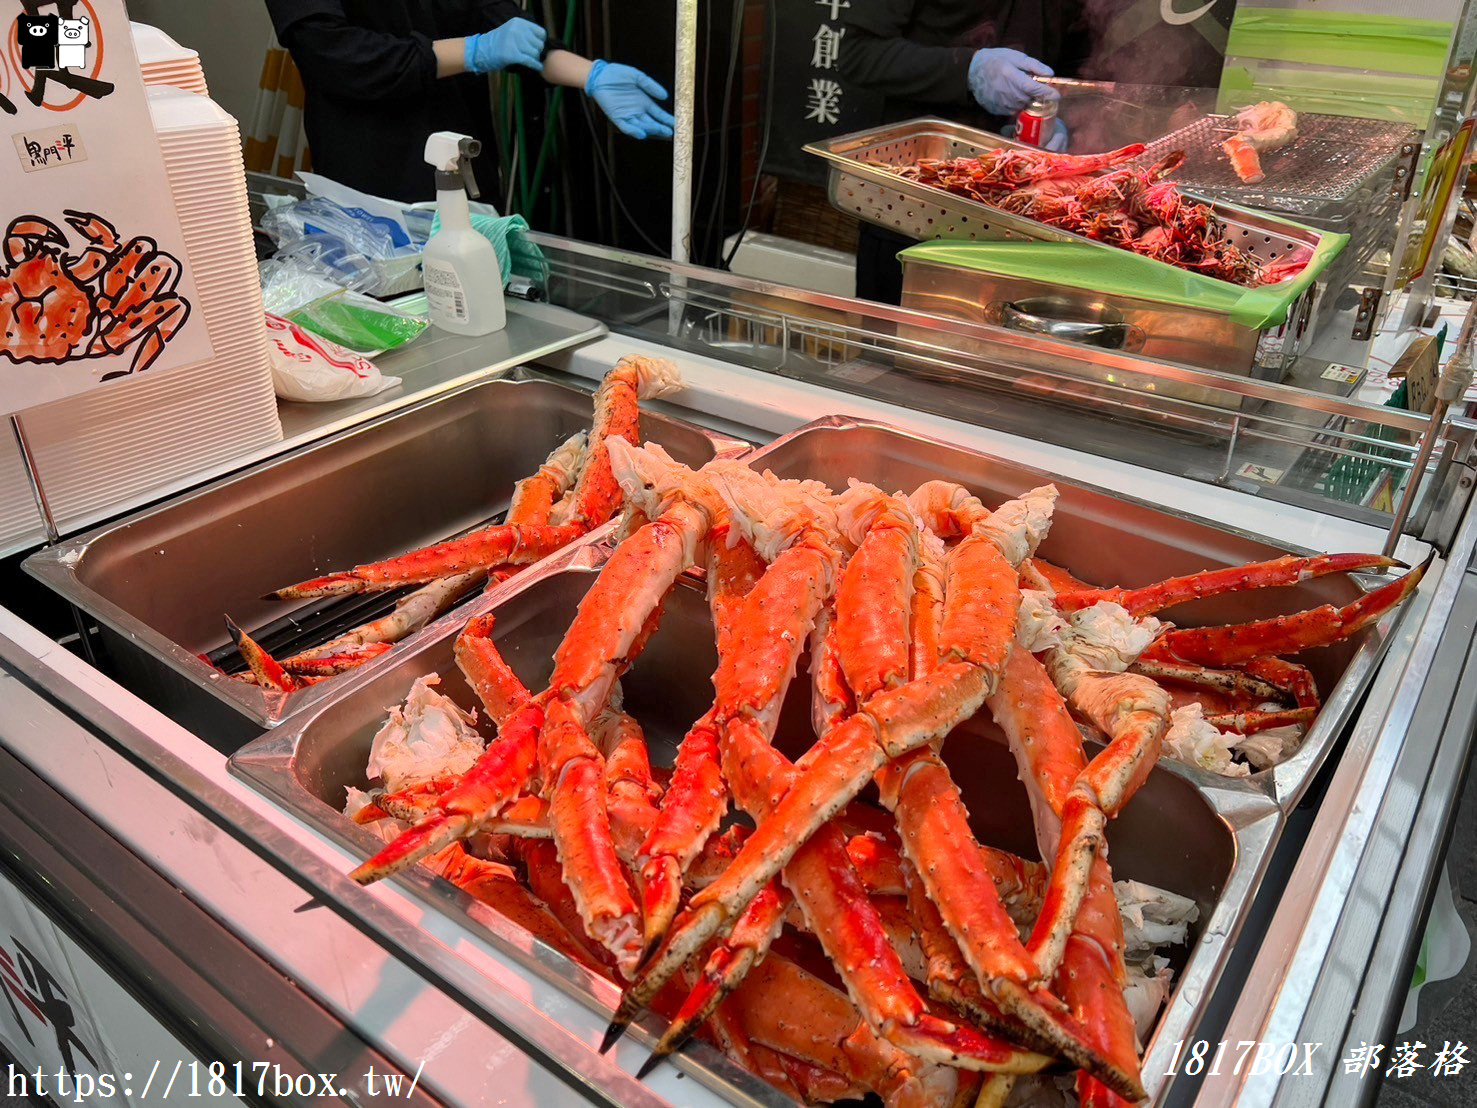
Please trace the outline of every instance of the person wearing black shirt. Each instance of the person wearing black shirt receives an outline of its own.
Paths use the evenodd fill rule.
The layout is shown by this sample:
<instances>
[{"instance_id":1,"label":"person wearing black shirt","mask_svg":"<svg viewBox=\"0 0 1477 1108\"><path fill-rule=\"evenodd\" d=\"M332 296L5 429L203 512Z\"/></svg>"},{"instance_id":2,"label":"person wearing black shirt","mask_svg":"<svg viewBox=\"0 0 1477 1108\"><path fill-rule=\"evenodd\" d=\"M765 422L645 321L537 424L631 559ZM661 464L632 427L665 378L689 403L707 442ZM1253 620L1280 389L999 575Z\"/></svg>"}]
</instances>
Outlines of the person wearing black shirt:
<instances>
[{"instance_id":1,"label":"person wearing black shirt","mask_svg":"<svg viewBox=\"0 0 1477 1108\"><path fill-rule=\"evenodd\" d=\"M434 197L433 169L423 161L426 138L435 131L454 131L482 139L482 151L472 166L481 181L496 180L492 114L485 74L514 66L539 72L548 83L585 90L618 129L635 138L672 137L673 117L659 105L668 95L656 81L633 67L580 57L548 39L543 27L523 17L517 0L265 0L279 40L292 55L305 87L304 126L316 171L358 190L411 203Z\"/></svg>"},{"instance_id":2,"label":"person wearing black shirt","mask_svg":"<svg viewBox=\"0 0 1477 1108\"><path fill-rule=\"evenodd\" d=\"M884 123L922 116L942 116L999 133L1037 97L1054 98L1059 94L1035 78L1075 72L1089 50L1078 0L853 0L843 11L846 38L837 60L844 80L884 95ZM863 222L858 246L857 297L894 304L901 300L902 272L895 255L913 240ZM1045 145L1064 149L1067 134L1060 123Z\"/></svg>"}]
</instances>

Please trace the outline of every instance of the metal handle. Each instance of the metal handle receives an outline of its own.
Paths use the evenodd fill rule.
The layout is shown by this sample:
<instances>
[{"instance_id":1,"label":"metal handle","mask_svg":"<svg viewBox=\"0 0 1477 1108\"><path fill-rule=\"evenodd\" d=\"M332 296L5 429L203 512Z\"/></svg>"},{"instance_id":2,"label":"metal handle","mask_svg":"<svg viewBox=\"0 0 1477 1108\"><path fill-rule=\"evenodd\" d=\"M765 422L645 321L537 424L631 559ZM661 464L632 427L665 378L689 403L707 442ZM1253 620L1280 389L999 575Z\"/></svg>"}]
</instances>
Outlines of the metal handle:
<instances>
[{"instance_id":1,"label":"metal handle","mask_svg":"<svg viewBox=\"0 0 1477 1108\"><path fill-rule=\"evenodd\" d=\"M998 307L999 324L1006 328L1116 350L1135 350L1142 347L1144 334L1141 328L1125 322L1111 322L1050 316L1029 310L1019 302L1005 302Z\"/></svg>"}]
</instances>

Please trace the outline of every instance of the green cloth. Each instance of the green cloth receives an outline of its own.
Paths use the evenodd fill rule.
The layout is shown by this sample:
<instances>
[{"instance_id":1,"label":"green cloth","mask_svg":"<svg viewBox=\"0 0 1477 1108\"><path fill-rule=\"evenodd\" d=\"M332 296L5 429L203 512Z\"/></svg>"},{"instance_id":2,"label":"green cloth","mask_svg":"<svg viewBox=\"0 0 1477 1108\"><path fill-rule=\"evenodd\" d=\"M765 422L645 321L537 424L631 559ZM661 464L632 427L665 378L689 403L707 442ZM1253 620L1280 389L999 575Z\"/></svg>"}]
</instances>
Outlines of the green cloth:
<instances>
[{"instance_id":1,"label":"green cloth","mask_svg":"<svg viewBox=\"0 0 1477 1108\"><path fill-rule=\"evenodd\" d=\"M1017 241L965 243L934 240L907 248L898 255L903 262L921 262L953 266L1073 288L1102 292L1223 314L1239 325L1260 330L1284 323L1290 307L1348 242L1348 235L1325 234L1302 273L1278 284L1248 289L1106 245Z\"/></svg>"},{"instance_id":2,"label":"green cloth","mask_svg":"<svg viewBox=\"0 0 1477 1108\"><path fill-rule=\"evenodd\" d=\"M472 227L490 241L497 253L505 285L514 274L526 278L540 285L546 285L548 278L548 268L541 251L528 237L529 225L520 214L494 218L474 211L471 216ZM440 227L439 212L433 221L432 238Z\"/></svg>"}]
</instances>

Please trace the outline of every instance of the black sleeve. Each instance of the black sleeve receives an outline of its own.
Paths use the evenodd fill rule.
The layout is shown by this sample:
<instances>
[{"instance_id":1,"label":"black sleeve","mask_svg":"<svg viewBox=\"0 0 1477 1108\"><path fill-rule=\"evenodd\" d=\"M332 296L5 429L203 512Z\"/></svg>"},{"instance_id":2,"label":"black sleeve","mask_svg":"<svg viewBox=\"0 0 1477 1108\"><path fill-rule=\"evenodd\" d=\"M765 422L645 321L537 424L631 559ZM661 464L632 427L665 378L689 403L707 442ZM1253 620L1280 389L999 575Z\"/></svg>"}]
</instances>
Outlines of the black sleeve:
<instances>
[{"instance_id":1,"label":"black sleeve","mask_svg":"<svg viewBox=\"0 0 1477 1108\"><path fill-rule=\"evenodd\" d=\"M416 32L400 36L359 27L346 18L341 0L266 0L279 41L291 54L307 87L328 96L361 101L392 100L422 97L437 81L437 65L430 37Z\"/></svg>"},{"instance_id":2,"label":"black sleeve","mask_svg":"<svg viewBox=\"0 0 1477 1108\"><path fill-rule=\"evenodd\" d=\"M477 0L478 10L487 22L480 30L485 30L498 26L512 18L526 18L538 23L538 20L523 10L517 0ZM552 51L569 49L551 32L546 41L545 56Z\"/></svg>"},{"instance_id":3,"label":"black sleeve","mask_svg":"<svg viewBox=\"0 0 1477 1108\"><path fill-rule=\"evenodd\" d=\"M894 99L943 104L969 103L971 99L966 78L974 50L964 47L922 45L906 37L914 0L854 0L851 8L845 10L845 37L837 61L843 80Z\"/></svg>"},{"instance_id":4,"label":"black sleeve","mask_svg":"<svg viewBox=\"0 0 1477 1108\"><path fill-rule=\"evenodd\" d=\"M485 29L498 26L512 18L528 18L516 0L476 0L476 6L483 18L487 21Z\"/></svg>"}]
</instances>

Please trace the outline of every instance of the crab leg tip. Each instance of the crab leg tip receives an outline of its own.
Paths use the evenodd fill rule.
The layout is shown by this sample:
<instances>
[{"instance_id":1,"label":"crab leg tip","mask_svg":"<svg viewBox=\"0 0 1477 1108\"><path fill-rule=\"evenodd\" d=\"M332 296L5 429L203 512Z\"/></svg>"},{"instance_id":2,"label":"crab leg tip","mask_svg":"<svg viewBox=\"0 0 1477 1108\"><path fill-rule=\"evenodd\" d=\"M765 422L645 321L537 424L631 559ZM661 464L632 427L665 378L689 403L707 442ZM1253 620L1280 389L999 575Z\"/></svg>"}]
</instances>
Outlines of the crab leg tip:
<instances>
[{"instance_id":1,"label":"crab leg tip","mask_svg":"<svg viewBox=\"0 0 1477 1108\"><path fill-rule=\"evenodd\" d=\"M639 1080L643 1079L662 1063L670 1052L670 1048L664 1052L659 1044L636 1072L635 1077Z\"/></svg>"},{"instance_id":2,"label":"crab leg tip","mask_svg":"<svg viewBox=\"0 0 1477 1108\"><path fill-rule=\"evenodd\" d=\"M609 1024L602 1039L599 1049L600 1054L606 1054L624 1034L630 1022L616 1019Z\"/></svg>"}]
</instances>

